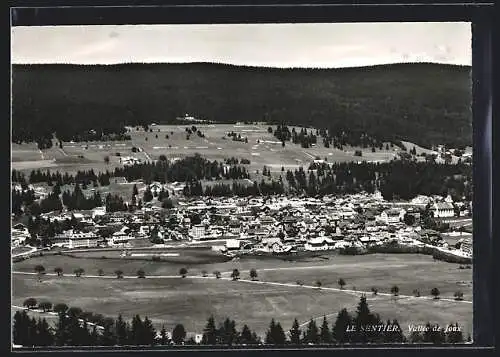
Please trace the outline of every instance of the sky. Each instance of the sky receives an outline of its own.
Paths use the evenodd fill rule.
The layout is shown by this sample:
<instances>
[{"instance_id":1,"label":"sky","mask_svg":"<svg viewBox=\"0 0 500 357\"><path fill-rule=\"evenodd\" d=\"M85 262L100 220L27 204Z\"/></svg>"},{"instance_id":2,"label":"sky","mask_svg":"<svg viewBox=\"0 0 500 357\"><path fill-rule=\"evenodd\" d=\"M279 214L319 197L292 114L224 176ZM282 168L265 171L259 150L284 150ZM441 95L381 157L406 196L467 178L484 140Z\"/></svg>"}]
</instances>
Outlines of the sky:
<instances>
[{"instance_id":1,"label":"sky","mask_svg":"<svg viewBox=\"0 0 500 357\"><path fill-rule=\"evenodd\" d=\"M471 65L471 24L463 23L345 23L325 24L237 24L189 25L131 25L11 27L11 63L20 64L51 63L94 64L111 64L136 62L159 63L212 62L254 66L281 67L306 67L329 68L353 67L392 63L429 62L464 65Z\"/></svg>"}]
</instances>

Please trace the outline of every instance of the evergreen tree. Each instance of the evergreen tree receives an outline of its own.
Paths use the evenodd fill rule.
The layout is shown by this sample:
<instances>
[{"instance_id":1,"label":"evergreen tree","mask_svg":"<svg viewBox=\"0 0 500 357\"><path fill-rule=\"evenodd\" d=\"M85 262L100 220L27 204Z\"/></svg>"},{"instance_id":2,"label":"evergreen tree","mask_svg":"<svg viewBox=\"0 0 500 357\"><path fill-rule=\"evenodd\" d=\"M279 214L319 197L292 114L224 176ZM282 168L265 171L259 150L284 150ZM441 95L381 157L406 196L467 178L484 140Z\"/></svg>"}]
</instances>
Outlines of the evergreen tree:
<instances>
[{"instance_id":1,"label":"evergreen tree","mask_svg":"<svg viewBox=\"0 0 500 357\"><path fill-rule=\"evenodd\" d=\"M315 344L319 343L320 339L320 336L318 328L314 320L312 319L311 319L307 327L304 338L304 343L310 343Z\"/></svg>"},{"instance_id":2,"label":"evergreen tree","mask_svg":"<svg viewBox=\"0 0 500 357\"><path fill-rule=\"evenodd\" d=\"M389 319L386 324L390 330L387 331L382 333L383 340L384 342L395 343L401 343L406 341L406 337L405 337L401 328L397 320L395 319L391 322Z\"/></svg>"},{"instance_id":3,"label":"evergreen tree","mask_svg":"<svg viewBox=\"0 0 500 357\"><path fill-rule=\"evenodd\" d=\"M211 316L208 320L206 325L203 331L202 344L209 345L216 345L217 343L217 332L215 324L215 321L213 316Z\"/></svg>"},{"instance_id":4,"label":"evergreen tree","mask_svg":"<svg viewBox=\"0 0 500 357\"><path fill-rule=\"evenodd\" d=\"M297 319L295 319L291 330L290 331L290 337L291 343L295 345L299 345L301 341L301 331Z\"/></svg>"},{"instance_id":5,"label":"evergreen tree","mask_svg":"<svg viewBox=\"0 0 500 357\"><path fill-rule=\"evenodd\" d=\"M274 339L273 333L275 329L275 326L276 324L274 319L272 319L268 330L266 333L265 342L267 344L275 344Z\"/></svg>"},{"instance_id":6,"label":"evergreen tree","mask_svg":"<svg viewBox=\"0 0 500 357\"><path fill-rule=\"evenodd\" d=\"M126 322L123 319L121 314L119 314L115 324L116 340L118 345L123 346L127 345L128 343L128 334Z\"/></svg>"},{"instance_id":7,"label":"evergreen tree","mask_svg":"<svg viewBox=\"0 0 500 357\"><path fill-rule=\"evenodd\" d=\"M257 342L254 340L254 336L248 326L245 324L240 334L239 335L238 341L240 344L244 344L246 345L250 344L254 344Z\"/></svg>"},{"instance_id":8,"label":"evergreen tree","mask_svg":"<svg viewBox=\"0 0 500 357\"><path fill-rule=\"evenodd\" d=\"M332 342L332 340L331 342L332 336L329 327L326 317L325 315L323 321L320 331L320 342L324 344L328 344Z\"/></svg>"},{"instance_id":9,"label":"evergreen tree","mask_svg":"<svg viewBox=\"0 0 500 357\"><path fill-rule=\"evenodd\" d=\"M221 327L219 330L219 334L221 338L221 342L222 344L231 346L237 339L237 332L235 326L235 321L228 318L226 318Z\"/></svg>"},{"instance_id":10,"label":"evergreen tree","mask_svg":"<svg viewBox=\"0 0 500 357\"><path fill-rule=\"evenodd\" d=\"M175 344L183 344L185 340L186 334L186 332L184 326L181 324L177 324L174 328L172 332L172 339Z\"/></svg>"},{"instance_id":11,"label":"evergreen tree","mask_svg":"<svg viewBox=\"0 0 500 357\"><path fill-rule=\"evenodd\" d=\"M147 186L144 192L143 197L143 201L145 202L149 202L153 199L153 195L149 187L150 186Z\"/></svg>"},{"instance_id":12,"label":"evergreen tree","mask_svg":"<svg viewBox=\"0 0 500 357\"><path fill-rule=\"evenodd\" d=\"M286 336L282 327L280 323L276 323L274 319L272 319L270 325L268 332L267 330L265 342L266 344L277 345L284 345L286 342Z\"/></svg>"},{"instance_id":13,"label":"evergreen tree","mask_svg":"<svg viewBox=\"0 0 500 357\"><path fill-rule=\"evenodd\" d=\"M67 344L70 339L70 337L68 331L68 322L69 318L67 317L66 316L65 312L59 312L58 317L58 321L56 326L55 335L55 344L59 346L63 346Z\"/></svg>"},{"instance_id":14,"label":"evergreen tree","mask_svg":"<svg viewBox=\"0 0 500 357\"><path fill-rule=\"evenodd\" d=\"M354 324L356 328L356 332L353 335L353 342L359 342L363 343L370 342L375 342L379 340L384 334L384 332L372 331L370 329L371 326L381 325L380 319L375 315L371 313L366 300L366 295L361 296L361 297L357 307L356 316L354 319Z\"/></svg>"},{"instance_id":15,"label":"evergreen tree","mask_svg":"<svg viewBox=\"0 0 500 357\"><path fill-rule=\"evenodd\" d=\"M464 342L464 339L463 334L460 327L457 323L453 324L450 324L447 329L446 334L446 342L449 343L460 343Z\"/></svg>"},{"instance_id":16,"label":"evergreen tree","mask_svg":"<svg viewBox=\"0 0 500 357\"><path fill-rule=\"evenodd\" d=\"M147 345L153 345L155 341L156 336L156 332L154 327L150 319L146 316L144 320L143 327L143 339L142 344Z\"/></svg>"},{"instance_id":17,"label":"evergreen tree","mask_svg":"<svg viewBox=\"0 0 500 357\"><path fill-rule=\"evenodd\" d=\"M275 326L274 334L273 340L274 338L275 345L285 345L286 343L286 336L282 327L280 323L278 321Z\"/></svg>"},{"instance_id":18,"label":"evergreen tree","mask_svg":"<svg viewBox=\"0 0 500 357\"><path fill-rule=\"evenodd\" d=\"M38 346L39 344L39 336L37 328L37 322L35 318L34 317L30 319L29 318L27 333L28 331L28 335L27 342L28 346Z\"/></svg>"},{"instance_id":19,"label":"evergreen tree","mask_svg":"<svg viewBox=\"0 0 500 357\"><path fill-rule=\"evenodd\" d=\"M45 318L38 320L38 324L37 327L39 340L38 343L39 346L51 346L54 342L54 337L50 327L49 326Z\"/></svg>"},{"instance_id":20,"label":"evergreen tree","mask_svg":"<svg viewBox=\"0 0 500 357\"><path fill-rule=\"evenodd\" d=\"M353 323L352 319L347 310L344 308L338 313L336 321L332 332L334 341L340 343L345 343L351 341L351 337L348 329Z\"/></svg>"},{"instance_id":21,"label":"evergreen tree","mask_svg":"<svg viewBox=\"0 0 500 357\"><path fill-rule=\"evenodd\" d=\"M170 342L169 341L165 328L163 324L161 331L160 332L160 345L166 345Z\"/></svg>"},{"instance_id":22,"label":"evergreen tree","mask_svg":"<svg viewBox=\"0 0 500 357\"><path fill-rule=\"evenodd\" d=\"M443 328L439 327L437 324L433 326L429 323L427 323L426 326L425 330L423 334L423 342L426 343L441 344L446 342L446 336Z\"/></svg>"},{"instance_id":23,"label":"evergreen tree","mask_svg":"<svg viewBox=\"0 0 500 357\"><path fill-rule=\"evenodd\" d=\"M116 340L114 328L115 322L113 319L110 319L106 318L102 323L103 328L102 333L101 340L101 344L104 346L112 346L116 345L117 341Z\"/></svg>"},{"instance_id":24,"label":"evergreen tree","mask_svg":"<svg viewBox=\"0 0 500 357\"><path fill-rule=\"evenodd\" d=\"M142 341L141 342L141 337L143 329L143 322L141 319L139 315L135 315L132 320L132 323L130 333L129 342L134 345L140 345Z\"/></svg>"},{"instance_id":25,"label":"evergreen tree","mask_svg":"<svg viewBox=\"0 0 500 357\"><path fill-rule=\"evenodd\" d=\"M13 318L13 344L24 346L28 344L26 344L26 336L28 335L27 328L28 327L27 320L28 316L25 310L21 311L16 311Z\"/></svg>"},{"instance_id":26,"label":"evergreen tree","mask_svg":"<svg viewBox=\"0 0 500 357\"><path fill-rule=\"evenodd\" d=\"M423 341L423 335L420 331L416 330L415 330L410 333L409 340L412 343L422 343Z\"/></svg>"}]
</instances>

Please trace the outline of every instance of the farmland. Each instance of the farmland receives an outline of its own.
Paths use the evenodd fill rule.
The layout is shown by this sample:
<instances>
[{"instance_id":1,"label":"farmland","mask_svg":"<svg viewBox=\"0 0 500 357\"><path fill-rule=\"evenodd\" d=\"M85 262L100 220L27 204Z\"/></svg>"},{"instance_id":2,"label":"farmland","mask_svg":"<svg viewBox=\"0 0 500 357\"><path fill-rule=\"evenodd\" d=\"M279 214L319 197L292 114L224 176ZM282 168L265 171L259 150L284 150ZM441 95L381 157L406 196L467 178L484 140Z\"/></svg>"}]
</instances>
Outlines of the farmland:
<instances>
[{"instance_id":1,"label":"farmland","mask_svg":"<svg viewBox=\"0 0 500 357\"><path fill-rule=\"evenodd\" d=\"M121 142L89 142L77 143L63 142L63 148L55 147L41 151L37 149L35 144L12 144L12 169L28 172L34 169L48 169L71 173L81 170L105 171L121 165L119 156L132 156L145 161L158 159L160 155L164 155L169 159L183 158L198 153L210 160L222 161L226 158L233 157L250 160L250 172L261 170L265 164L272 172L280 172L282 166L286 169L293 169L303 166L307 167L315 158L325 159L330 162L340 162L366 160L371 161L386 161L392 159L398 151L397 147L372 152L370 148L364 149L362 158L354 156L354 151L358 149L347 147L343 150L323 147L321 142L314 147L305 149L299 145L287 142L285 147L271 134L267 130L268 126L258 125L215 124L217 125L195 125L206 137L192 135L187 140L186 129L190 126L164 125L151 126L152 132L146 132L142 129L130 128L131 141ZM227 135L230 131L247 138L248 142L234 141ZM142 148L142 152L132 153L132 147ZM105 163L104 158L109 156L109 163Z\"/></svg>"},{"instance_id":2,"label":"farmland","mask_svg":"<svg viewBox=\"0 0 500 357\"><path fill-rule=\"evenodd\" d=\"M344 307L353 312L361 292L377 287L380 293L376 296L368 295L369 306L384 319L398 319L406 334L409 325L430 321L444 325L456 321L464 327L464 332L471 333L472 323L472 303L453 301L453 292L463 291L465 300L471 301L472 274L470 269L458 269L458 265L435 261L431 257L411 254L377 254L352 257L348 256L326 255L297 260L249 258L243 258L237 261L217 261L207 249L181 250L179 256L159 262L148 260L111 258L99 259L89 253L80 253L81 259L61 255L37 257L13 265L13 271L31 273L36 264L44 265L48 274L39 283L34 275L13 273L13 305L19 305L28 297L66 303L87 310L111 316L121 313L129 319L135 314L150 316L157 327L165 326L171 328L181 321L189 332L201 332L208 316L212 314L219 320L228 316L241 323L246 323L260 334L264 333L272 316L280 321L287 330L296 317L300 323L326 315L330 320L335 319L337 312ZM427 299L433 286L441 290L442 300ZM259 277L259 282L248 281L248 270L256 267ZM241 281L231 281L228 276L234 268L241 270ZM87 277L77 278L70 273L77 267L84 267ZM397 285L401 296L397 298L386 295L393 285ZM61 266L66 274L62 277L50 275L56 266ZM113 278L115 269L123 270L126 279L120 280ZM185 279L178 276L179 268L186 266L189 274ZM341 277L347 282L344 292L338 288L337 281ZM146 279L135 279L137 269L146 271ZM222 279L215 279L211 273L216 270L222 272ZM421 291L422 298L411 298L414 289ZM98 269L103 269L106 278L94 276ZM321 290L314 287L316 280L322 282ZM209 273L207 279L201 276L203 269ZM300 280L303 286L296 284Z\"/></svg>"}]
</instances>

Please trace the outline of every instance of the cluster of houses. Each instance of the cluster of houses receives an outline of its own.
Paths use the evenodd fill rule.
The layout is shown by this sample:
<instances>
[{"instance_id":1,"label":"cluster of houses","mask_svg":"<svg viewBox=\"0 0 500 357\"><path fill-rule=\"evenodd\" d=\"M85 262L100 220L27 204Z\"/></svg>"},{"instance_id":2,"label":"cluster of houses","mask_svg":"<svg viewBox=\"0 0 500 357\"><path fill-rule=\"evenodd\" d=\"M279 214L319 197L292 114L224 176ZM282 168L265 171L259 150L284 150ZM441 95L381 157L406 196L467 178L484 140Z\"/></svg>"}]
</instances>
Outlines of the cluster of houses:
<instances>
[{"instance_id":1,"label":"cluster of houses","mask_svg":"<svg viewBox=\"0 0 500 357\"><path fill-rule=\"evenodd\" d=\"M127 166L132 166L136 164L140 164L142 162L139 158L131 156L128 156L124 157L120 157L119 163L120 162L122 165Z\"/></svg>"},{"instance_id":2,"label":"cluster of houses","mask_svg":"<svg viewBox=\"0 0 500 357\"><path fill-rule=\"evenodd\" d=\"M11 248L15 248L20 246L24 244L31 236L27 227L22 224L17 224L12 226L11 233Z\"/></svg>"},{"instance_id":3,"label":"cluster of houses","mask_svg":"<svg viewBox=\"0 0 500 357\"><path fill-rule=\"evenodd\" d=\"M419 196L408 202L386 202L379 192L337 196L326 196L321 198L276 196L272 197L230 198L180 199L176 207L171 209L162 209L149 202L134 212L119 212L107 213L104 206L88 211L43 214L50 221L76 219L82 231L69 230L57 235L51 239L52 246L68 248L131 247L136 239L149 239L152 245L180 241L184 244L211 244L213 249L229 255L248 254L284 254L300 251L317 251L367 247L371 245L383 245L389 242L411 245L431 244L446 248L447 244L438 232L422 229L420 225L420 214L427 206L435 217L444 219L469 214L467 204L460 202L454 202L451 198ZM29 236L26 227L13 226L12 241L19 245ZM472 254L471 246L467 242L460 248L468 254ZM411 224L407 218L412 215Z\"/></svg>"}]
</instances>

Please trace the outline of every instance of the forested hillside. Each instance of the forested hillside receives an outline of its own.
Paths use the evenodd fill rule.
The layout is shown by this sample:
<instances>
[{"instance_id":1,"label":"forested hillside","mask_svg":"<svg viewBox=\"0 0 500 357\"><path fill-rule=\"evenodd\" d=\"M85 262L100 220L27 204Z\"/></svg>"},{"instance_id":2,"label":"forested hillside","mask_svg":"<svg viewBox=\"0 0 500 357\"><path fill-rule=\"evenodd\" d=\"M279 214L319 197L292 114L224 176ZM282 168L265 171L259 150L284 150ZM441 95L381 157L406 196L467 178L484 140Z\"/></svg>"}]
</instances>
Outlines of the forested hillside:
<instances>
[{"instance_id":1,"label":"forested hillside","mask_svg":"<svg viewBox=\"0 0 500 357\"><path fill-rule=\"evenodd\" d=\"M199 63L195 64L129 64L105 66L47 65L13 65L13 141L31 141L54 132L63 140L70 140L77 133L93 129L98 132L117 133L125 126L152 123L174 123L176 117L189 113L199 118L221 122L252 121L306 125L327 129L364 131L373 136L390 139L404 139L427 147L433 144L470 145L472 140L471 97L470 67L430 64L406 64L344 69L282 69L243 67L216 64Z\"/></svg>"}]
</instances>

